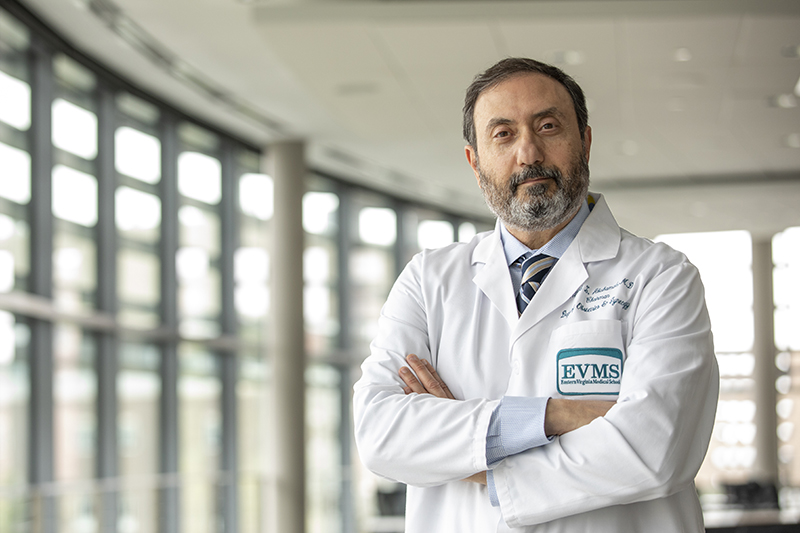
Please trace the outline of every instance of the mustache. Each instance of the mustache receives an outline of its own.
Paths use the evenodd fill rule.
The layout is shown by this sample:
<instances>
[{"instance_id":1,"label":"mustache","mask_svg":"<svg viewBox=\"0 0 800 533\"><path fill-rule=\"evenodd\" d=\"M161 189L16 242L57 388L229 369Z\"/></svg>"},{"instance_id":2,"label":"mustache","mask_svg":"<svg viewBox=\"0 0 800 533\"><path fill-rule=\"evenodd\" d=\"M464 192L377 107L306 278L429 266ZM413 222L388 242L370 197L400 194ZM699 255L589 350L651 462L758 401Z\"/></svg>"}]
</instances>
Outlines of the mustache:
<instances>
[{"instance_id":1,"label":"mustache","mask_svg":"<svg viewBox=\"0 0 800 533\"><path fill-rule=\"evenodd\" d=\"M509 181L509 185L513 193L515 193L518 187L527 180L539 178L553 179L559 187L562 182L563 176L560 170L554 167L546 167L539 165L531 165L511 175Z\"/></svg>"}]
</instances>

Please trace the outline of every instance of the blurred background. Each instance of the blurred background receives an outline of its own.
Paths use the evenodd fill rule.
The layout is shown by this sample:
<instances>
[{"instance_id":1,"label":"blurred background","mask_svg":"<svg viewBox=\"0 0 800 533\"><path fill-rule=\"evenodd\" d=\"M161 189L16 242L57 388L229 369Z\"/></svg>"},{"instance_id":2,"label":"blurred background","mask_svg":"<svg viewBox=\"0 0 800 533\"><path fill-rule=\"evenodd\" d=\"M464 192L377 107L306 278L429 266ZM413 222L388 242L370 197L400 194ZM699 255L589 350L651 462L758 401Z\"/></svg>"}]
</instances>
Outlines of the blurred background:
<instances>
[{"instance_id":1,"label":"blurred background","mask_svg":"<svg viewBox=\"0 0 800 533\"><path fill-rule=\"evenodd\" d=\"M705 284L722 381L717 420L708 455L696 481L708 527L723 531L796 531L800 515L800 388L800 3L790 0L446 1L360 0L0 0L0 531L41 533L252 532L373 533L403 531L404 487L365 472L352 445L351 390L376 329L377 316L395 277L415 252L469 239L494 225L464 158L460 124L464 90L474 75L505 56L524 55L556 64L577 79L587 93L593 137L591 190L603 193L623 228L682 250L698 266Z\"/></svg>"}]
</instances>

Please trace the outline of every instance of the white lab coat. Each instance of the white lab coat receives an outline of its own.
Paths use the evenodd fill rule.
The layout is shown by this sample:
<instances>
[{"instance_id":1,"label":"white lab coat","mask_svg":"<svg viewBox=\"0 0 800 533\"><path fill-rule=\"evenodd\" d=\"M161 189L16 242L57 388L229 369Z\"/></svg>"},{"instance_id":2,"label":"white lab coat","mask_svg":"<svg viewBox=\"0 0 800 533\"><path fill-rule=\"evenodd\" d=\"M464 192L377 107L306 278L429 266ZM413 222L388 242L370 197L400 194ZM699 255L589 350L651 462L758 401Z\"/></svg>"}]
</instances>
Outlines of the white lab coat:
<instances>
[{"instance_id":1,"label":"white lab coat","mask_svg":"<svg viewBox=\"0 0 800 533\"><path fill-rule=\"evenodd\" d=\"M524 313L519 318L498 228L475 237L471 242L422 252L413 258L394 285L379 319L379 332L362 367L363 375L354 388L355 438L364 465L379 475L408 484L405 530L410 533L454 533L504 531L537 532L703 532L703 521L693 481L707 449L715 415L719 377L699 272L683 255L662 244L655 244L620 229L601 196L570 247L557 263ZM486 487L458 480L486 469L486 434L491 413L504 395L617 400L607 415L548 444L505 459L493 471L501 508L491 507ZM397 372L409 352L430 360L459 401L403 393Z\"/></svg>"}]
</instances>

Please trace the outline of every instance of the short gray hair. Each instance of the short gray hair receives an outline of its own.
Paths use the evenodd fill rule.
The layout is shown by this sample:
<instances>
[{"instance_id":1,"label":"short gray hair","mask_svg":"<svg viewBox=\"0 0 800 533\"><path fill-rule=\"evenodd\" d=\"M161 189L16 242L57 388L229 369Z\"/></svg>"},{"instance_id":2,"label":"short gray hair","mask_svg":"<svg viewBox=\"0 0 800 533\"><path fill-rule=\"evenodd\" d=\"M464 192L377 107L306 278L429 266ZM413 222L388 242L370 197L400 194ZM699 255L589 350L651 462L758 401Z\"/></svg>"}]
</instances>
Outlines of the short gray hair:
<instances>
[{"instance_id":1,"label":"short gray hair","mask_svg":"<svg viewBox=\"0 0 800 533\"><path fill-rule=\"evenodd\" d=\"M528 58L507 58L500 61L485 71L477 75L467 90L463 110L463 135L465 140L477 151L476 131L474 121L474 111L478 97L486 90L494 87L513 76L526 73L538 73L549 77L562 84L566 89L572 100L577 118L581 139L584 140L584 136L588 123L588 112L584 93L575 80L560 69L554 66Z\"/></svg>"}]
</instances>

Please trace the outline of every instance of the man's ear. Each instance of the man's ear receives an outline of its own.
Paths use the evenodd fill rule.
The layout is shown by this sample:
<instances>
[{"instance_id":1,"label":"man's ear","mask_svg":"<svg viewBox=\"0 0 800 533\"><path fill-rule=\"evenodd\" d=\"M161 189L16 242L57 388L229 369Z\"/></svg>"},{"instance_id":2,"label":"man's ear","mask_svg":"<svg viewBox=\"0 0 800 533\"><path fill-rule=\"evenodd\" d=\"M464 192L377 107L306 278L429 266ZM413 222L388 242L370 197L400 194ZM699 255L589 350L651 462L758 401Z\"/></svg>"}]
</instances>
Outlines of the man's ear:
<instances>
[{"instance_id":1,"label":"man's ear","mask_svg":"<svg viewBox=\"0 0 800 533\"><path fill-rule=\"evenodd\" d=\"M592 132L591 127L587 125L586 129L584 133L584 144L585 156L587 163L589 160L590 153L592 138Z\"/></svg>"},{"instance_id":2,"label":"man's ear","mask_svg":"<svg viewBox=\"0 0 800 533\"><path fill-rule=\"evenodd\" d=\"M480 177L478 157L477 151L470 145L465 145L465 154L468 162L473 171L475 176L478 183L479 189L481 186L480 181Z\"/></svg>"}]
</instances>

